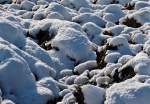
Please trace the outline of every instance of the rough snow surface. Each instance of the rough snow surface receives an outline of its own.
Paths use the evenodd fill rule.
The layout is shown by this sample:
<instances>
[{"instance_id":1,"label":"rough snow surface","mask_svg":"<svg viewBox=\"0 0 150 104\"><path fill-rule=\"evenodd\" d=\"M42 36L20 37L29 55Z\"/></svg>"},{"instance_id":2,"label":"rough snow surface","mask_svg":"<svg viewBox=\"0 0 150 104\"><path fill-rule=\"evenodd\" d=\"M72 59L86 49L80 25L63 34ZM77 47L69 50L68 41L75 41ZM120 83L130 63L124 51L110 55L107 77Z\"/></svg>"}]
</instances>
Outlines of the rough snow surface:
<instances>
[{"instance_id":1,"label":"rough snow surface","mask_svg":"<svg viewBox=\"0 0 150 104\"><path fill-rule=\"evenodd\" d=\"M0 0L0 104L149 104L150 102L149 96L150 96L150 0Z\"/></svg>"}]
</instances>

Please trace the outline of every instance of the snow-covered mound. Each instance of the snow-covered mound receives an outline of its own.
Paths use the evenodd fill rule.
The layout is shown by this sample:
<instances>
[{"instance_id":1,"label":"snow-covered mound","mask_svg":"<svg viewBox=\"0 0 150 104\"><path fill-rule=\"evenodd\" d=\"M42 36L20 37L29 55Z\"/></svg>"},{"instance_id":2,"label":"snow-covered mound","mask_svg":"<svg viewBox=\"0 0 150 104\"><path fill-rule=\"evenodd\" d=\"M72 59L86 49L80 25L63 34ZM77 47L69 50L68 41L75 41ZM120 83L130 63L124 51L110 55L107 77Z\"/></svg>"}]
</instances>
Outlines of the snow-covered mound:
<instances>
[{"instance_id":1,"label":"snow-covered mound","mask_svg":"<svg viewBox=\"0 0 150 104\"><path fill-rule=\"evenodd\" d=\"M150 94L150 0L0 0L0 104L149 104L150 100L149 98Z\"/></svg>"},{"instance_id":2,"label":"snow-covered mound","mask_svg":"<svg viewBox=\"0 0 150 104\"><path fill-rule=\"evenodd\" d=\"M106 90L106 99L105 104L118 104L123 103L128 104L126 103L133 104L141 104L141 103L145 104L149 104L150 100L149 98L150 94L150 84L145 82L149 79L149 76L135 76L134 78L130 79L127 80L118 84L115 84L111 86L111 87Z\"/></svg>"}]
</instances>

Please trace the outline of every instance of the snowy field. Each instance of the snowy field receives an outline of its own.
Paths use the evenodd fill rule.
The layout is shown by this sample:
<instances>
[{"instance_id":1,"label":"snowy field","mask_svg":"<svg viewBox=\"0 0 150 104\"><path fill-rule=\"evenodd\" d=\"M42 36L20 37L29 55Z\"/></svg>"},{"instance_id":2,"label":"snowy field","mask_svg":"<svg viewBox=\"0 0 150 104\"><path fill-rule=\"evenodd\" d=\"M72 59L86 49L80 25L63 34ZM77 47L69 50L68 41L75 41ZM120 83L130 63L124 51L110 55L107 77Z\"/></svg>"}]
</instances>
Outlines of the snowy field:
<instances>
[{"instance_id":1,"label":"snowy field","mask_svg":"<svg viewBox=\"0 0 150 104\"><path fill-rule=\"evenodd\" d=\"M0 104L150 104L150 0L0 0Z\"/></svg>"}]
</instances>

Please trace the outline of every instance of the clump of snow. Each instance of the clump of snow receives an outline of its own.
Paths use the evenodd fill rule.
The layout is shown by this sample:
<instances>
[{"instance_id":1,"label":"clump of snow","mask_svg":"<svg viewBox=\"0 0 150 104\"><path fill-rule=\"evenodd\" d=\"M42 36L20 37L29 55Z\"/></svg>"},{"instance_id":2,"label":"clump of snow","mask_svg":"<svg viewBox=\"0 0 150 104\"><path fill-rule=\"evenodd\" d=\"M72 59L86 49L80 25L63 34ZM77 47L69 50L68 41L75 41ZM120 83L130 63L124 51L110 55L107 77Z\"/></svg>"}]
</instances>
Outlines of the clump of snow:
<instances>
[{"instance_id":1,"label":"clump of snow","mask_svg":"<svg viewBox=\"0 0 150 104\"><path fill-rule=\"evenodd\" d=\"M98 86L108 86L110 82L111 83L112 82L111 78L107 77L109 76L106 76L102 77L98 77L96 80L96 82Z\"/></svg>"},{"instance_id":2,"label":"clump of snow","mask_svg":"<svg viewBox=\"0 0 150 104\"><path fill-rule=\"evenodd\" d=\"M106 54L105 61L105 62L110 63L116 63L121 55L120 53L116 52L112 53L111 53L107 55Z\"/></svg>"},{"instance_id":3,"label":"clump of snow","mask_svg":"<svg viewBox=\"0 0 150 104\"><path fill-rule=\"evenodd\" d=\"M106 30L109 31L113 34L111 35L113 35L117 36L121 34L121 33L124 29L124 26L120 25L116 25L116 26L111 27ZM107 34L106 33L106 35L107 35Z\"/></svg>"},{"instance_id":4,"label":"clump of snow","mask_svg":"<svg viewBox=\"0 0 150 104\"><path fill-rule=\"evenodd\" d=\"M35 90L35 81L33 76L28 66L28 65L25 60L24 60L19 56L12 50L5 46L1 45L1 59L0 76L1 77L0 80L1 86L5 97L10 99L15 100L17 99L17 95L23 96L21 95L28 89ZM16 73L18 73L17 77L16 74ZM8 79L10 80L7 80Z\"/></svg>"},{"instance_id":5,"label":"clump of snow","mask_svg":"<svg viewBox=\"0 0 150 104\"><path fill-rule=\"evenodd\" d=\"M43 77L50 76L55 77L56 75L56 74L53 68L52 68L46 64L39 60L33 56L32 56L29 54L19 49L15 46L11 44L6 41L4 41L1 37L0 39L0 43L5 45L4 46L4 47L8 47L14 51L20 56L25 59L28 64L32 72L37 78L37 79L41 79Z\"/></svg>"},{"instance_id":6,"label":"clump of snow","mask_svg":"<svg viewBox=\"0 0 150 104\"><path fill-rule=\"evenodd\" d=\"M130 55L124 55L118 59L118 63L124 64L130 60L130 59L134 57Z\"/></svg>"},{"instance_id":7,"label":"clump of snow","mask_svg":"<svg viewBox=\"0 0 150 104\"><path fill-rule=\"evenodd\" d=\"M53 94L54 97L58 98L59 97L59 93L60 89L59 88L56 84L52 78L47 78L49 77L45 78L44 78L37 82L37 86L42 86L47 88L51 90Z\"/></svg>"},{"instance_id":8,"label":"clump of snow","mask_svg":"<svg viewBox=\"0 0 150 104\"><path fill-rule=\"evenodd\" d=\"M139 33L134 33L136 34L132 34L131 37L132 42L136 43L137 44L144 44L146 42L147 38L148 37L143 34Z\"/></svg>"},{"instance_id":9,"label":"clump of snow","mask_svg":"<svg viewBox=\"0 0 150 104\"><path fill-rule=\"evenodd\" d=\"M64 89L64 90L59 92L59 95L63 97L67 94L72 92L71 91L70 89Z\"/></svg>"},{"instance_id":10,"label":"clump of snow","mask_svg":"<svg viewBox=\"0 0 150 104\"><path fill-rule=\"evenodd\" d=\"M102 30L102 29L95 24L91 22L87 22L89 23L85 23L82 27L85 32L86 32L88 37L90 41L96 44L100 45L105 38L106 37L101 36Z\"/></svg>"},{"instance_id":11,"label":"clump of snow","mask_svg":"<svg viewBox=\"0 0 150 104\"><path fill-rule=\"evenodd\" d=\"M68 77L67 77L65 81L65 84L70 85L74 84L74 80L76 79L77 75L73 75Z\"/></svg>"},{"instance_id":12,"label":"clump of snow","mask_svg":"<svg viewBox=\"0 0 150 104\"><path fill-rule=\"evenodd\" d=\"M75 1L77 0L61 0L61 4L70 8L73 9L79 10L81 7L90 8L91 7L88 1L86 0L81 0L77 2Z\"/></svg>"},{"instance_id":13,"label":"clump of snow","mask_svg":"<svg viewBox=\"0 0 150 104\"><path fill-rule=\"evenodd\" d=\"M73 69L75 62L76 64L75 60L73 60L69 57L65 55L63 51L50 50L49 52L48 50L48 52L52 59L53 64L52 65L56 72L57 76L57 77L61 77L60 74L61 76L61 71L64 69L70 68L68 69Z\"/></svg>"},{"instance_id":14,"label":"clump of snow","mask_svg":"<svg viewBox=\"0 0 150 104\"><path fill-rule=\"evenodd\" d=\"M61 14L56 12L53 12L49 14L48 13L47 18L52 19L57 19L64 20L64 18Z\"/></svg>"},{"instance_id":15,"label":"clump of snow","mask_svg":"<svg viewBox=\"0 0 150 104\"><path fill-rule=\"evenodd\" d=\"M19 25L16 24L12 25L14 24L10 21L6 20L1 20L0 23L0 28L1 26L0 31L0 36L4 39L15 45L20 48L24 47L25 43L26 43L25 40L26 40L24 35L23 32L23 31Z\"/></svg>"},{"instance_id":16,"label":"clump of snow","mask_svg":"<svg viewBox=\"0 0 150 104\"><path fill-rule=\"evenodd\" d=\"M64 51L65 52L65 56L66 55L73 59L77 62L83 62L87 60L94 59L95 59L95 54L92 50L91 52L91 44L87 38L88 37L86 37L80 32L74 29L70 28L66 29L68 30L64 30L64 29L59 31L59 32L52 41L51 44L52 47L56 47L60 50ZM78 49L78 50L75 49L79 48ZM87 53L82 53L85 52Z\"/></svg>"},{"instance_id":17,"label":"clump of snow","mask_svg":"<svg viewBox=\"0 0 150 104\"><path fill-rule=\"evenodd\" d=\"M64 104L67 103L65 104L75 103L76 101L76 99L72 93L70 93L66 94L63 98L62 103L59 104Z\"/></svg>"},{"instance_id":18,"label":"clump of snow","mask_svg":"<svg viewBox=\"0 0 150 104\"><path fill-rule=\"evenodd\" d=\"M16 104L10 100L6 99L4 100L3 100L1 104Z\"/></svg>"},{"instance_id":19,"label":"clump of snow","mask_svg":"<svg viewBox=\"0 0 150 104\"><path fill-rule=\"evenodd\" d=\"M112 0L97 0L97 4L106 5L110 4Z\"/></svg>"},{"instance_id":20,"label":"clump of snow","mask_svg":"<svg viewBox=\"0 0 150 104\"><path fill-rule=\"evenodd\" d=\"M62 77L69 76L73 75L73 71L70 69L65 69L61 71L60 74Z\"/></svg>"},{"instance_id":21,"label":"clump of snow","mask_svg":"<svg viewBox=\"0 0 150 104\"><path fill-rule=\"evenodd\" d=\"M84 97L84 102L87 104L103 104L105 92L106 91L102 88L100 88L96 86L90 85L84 85L83 87L82 85L82 90Z\"/></svg>"},{"instance_id":22,"label":"clump of snow","mask_svg":"<svg viewBox=\"0 0 150 104\"><path fill-rule=\"evenodd\" d=\"M38 43L36 43L32 40L28 38L26 40L26 44L23 49L25 51L35 57L36 57L44 62L48 64L49 64L53 63L51 62L51 58L47 52L43 49L36 44Z\"/></svg>"},{"instance_id":23,"label":"clump of snow","mask_svg":"<svg viewBox=\"0 0 150 104\"><path fill-rule=\"evenodd\" d=\"M77 77L74 81L74 84L80 85L84 85L88 83L88 79L89 80L87 76L81 76Z\"/></svg>"},{"instance_id":24,"label":"clump of snow","mask_svg":"<svg viewBox=\"0 0 150 104\"><path fill-rule=\"evenodd\" d=\"M32 2L28 0L24 0L21 4L21 8L25 10L29 10L28 11L32 10L32 8L35 4Z\"/></svg>"},{"instance_id":25,"label":"clump of snow","mask_svg":"<svg viewBox=\"0 0 150 104\"><path fill-rule=\"evenodd\" d=\"M80 13L93 13L93 10L90 8L81 7L79 10Z\"/></svg>"},{"instance_id":26,"label":"clump of snow","mask_svg":"<svg viewBox=\"0 0 150 104\"><path fill-rule=\"evenodd\" d=\"M33 12L28 12L24 13L21 17L24 19L32 19L32 18L34 14Z\"/></svg>"},{"instance_id":27,"label":"clump of snow","mask_svg":"<svg viewBox=\"0 0 150 104\"><path fill-rule=\"evenodd\" d=\"M150 68L149 63L145 64L147 63L140 63L136 65L134 69L135 72L141 75L150 75L150 73L149 66Z\"/></svg>"},{"instance_id":28,"label":"clump of snow","mask_svg":"<svg viewBox=\"0 0 150 104\"><path fill-rule=\"evenodd\" d=\"M139 27L144 24L148 22L150 22L149 16L150 18L150 11L149 13L150 8L148 7L144 7L146 8L143 8L130 14L125 17L123 17L121 20L120 18L120 22L130 27L136 27L134 28ZM126 20L124 19L125 18L126 18Z\"/></svg>"},{"instance_id":29,"label":"clump of snow","mask_svg":"<svg viewBox=\"0 0 150 104\"><path fill-rule=\"evenodd\" d=\"M0 104L78 104L119 104L123 103L128 104L149 104L150 82L150 65L149 67L150 59L150 13L150 4L149 0L0 0L0 78Z\"/></svg>"},{"instance_id":30,"label":"clump of snow","mask_svg":"<svg viewBox=\"0 0 150 104\"><path fill-rule=\"evenodd\" d=\"M129 46L128 40L122 36L117 36L115 37L114 37L110 39L108 39L108 44L113 47L117 47L119 53L120 52L122 54L127 54L131 55L132 54L131 50Z\"/></svg>"},{"instance_id":31,"label":"clump of snow","mask_svg":"<svg viewBox=\"0 0 150 104\"><path fill-rule=\"evenodd\" d=\"M87 23L88 22L92 22L101 27L104 27L106 23L103 19L95 14L91 13L83 13L77 16L73 17L72 21L76 22L82 25L83 24Z\"/></svg>"},{"instance_id":32,"label":"clump of snow","mask_svg":"<svg viewBox=\"0 0 150 104\"><path fill-rule=\"evenodd\" d=\"M150 7L150 3L145 1L139 1L135 3L135 10L138 10L146 7Z\"/></svg>"},{"instance_id":33,"label":"clump of snow","mask_svg":"<svg viewBox=\"0 0 150 104\"><path fill-rule=\"evenodd\" d=\"M121 8L122 10L121 5L113 4L111 5L109 5L104 8L104 13L105 13L103 18L106 20L114 23L119 21L119 19L125 15L123 11L122 12Z\"/></svg>"},{"instance_id":34,"label":"clump of snow","mask_svg":"<svg viewBox=\"0 0 150 104\"><path fill-rule=\"evenodd\" d=\"M43 13L36 13L33 15L33 19L36 20L41 20L45 18L45 14Z\"/></svg>"},{"instance_id":35,"label":"clump of snow","mask_svg":"<svg viewBox=\"0 0 150 104\"><path fill-rule=\"evenodd\" d=\"M51 3L48 7L47 9L46 7L46 12L45 10L46 14L52 13L50 12L55 12L61 15L61 17L62 15L65 20L71 20L72 16L71 17L71 13L69 13L69 10L63 6L57 3Z\"/></svg>"},{"instance_id":36,"label":"clump of snow","mask_svg":"<svg viewBox=\"0 0 150 104\"><path fill-rule=\"evenodd\" d=\"M87 61L78 65L74 68L74 71L80 74L84 72L86 70L92 70L92 69L97 67L97 62L93 60L94 61L90 60L92 61Z\"/></svg>"},{"instance_id":37,"label":"clump of snow","mask_svg":"<svg viewBox=\"0 0 150 104\"><path fill-rule=\"evenodd\" d=\"M125 80L127 81L116 84L112 85L111 87L106 90L106 99L105 104L120 104L120 102L135 104L142 104L140 103L148 104L150 100L148 96L150 96L150 85L146 83L144 83L137 81L137 77L132 78L134 79Z\"/></svg>"}]
</instances>

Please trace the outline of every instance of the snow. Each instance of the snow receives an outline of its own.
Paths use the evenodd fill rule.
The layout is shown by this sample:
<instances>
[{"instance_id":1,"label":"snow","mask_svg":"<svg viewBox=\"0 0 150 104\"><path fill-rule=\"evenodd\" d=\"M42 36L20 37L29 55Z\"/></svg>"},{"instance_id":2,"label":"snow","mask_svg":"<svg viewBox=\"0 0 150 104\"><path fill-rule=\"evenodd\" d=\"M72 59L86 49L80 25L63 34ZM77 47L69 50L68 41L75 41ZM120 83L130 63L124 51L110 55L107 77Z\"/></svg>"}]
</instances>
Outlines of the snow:
<instances>
[{"instance_id":1,"label":"snow","mask_svg":"<svg viewBox=\"0 0 150 104\"><path fill-rule=\"evenodd\" d=\"M85 104L145 104L149 104L150 88L150 10L150 0L0 0L0 104Z\"/></svg>"},{"instance_id":2,"label":"snow","mask_svg":"<svg viewBox=\"0 0 150 104\"><path fill-rule=\"evenodd\" d=\"M32 8L35 4L33 2L26 0L24 0L21 4L21 8L25 10L29 10L28 11L32 10Z\"/></svg>"},{"instance_id":3,"label":"snow","mask_svg":"<svg viewBox=\"0 0 150 104\"><path fill-rule=\"evenodd\" d=\"M59 88L56 84L52 78L46 77L48 78L44 78L37 82L37 86L42 86L51 90L53 94L54 97L58 98L59 97L59 93L60 89Z\"/></svg>"},{"instance_id":4,"label":"snow","mask_svg":"<svg viewBox=\"0 0 150 104\"><path fill-rule=\"evenodd\" d=\"M118 59L118 63L120 63L124 64L130 60L132 58L134 58L130 55L124 55Z\"/></svg>"},{"instance_id":5,"label":"snow","mask_svg":"<svg viewBox=\"0 0 150 104\"><path fill-rule=\"evenodd\" d=\"M125 65L135 67L136 65L142 62L147 63L150 61L147 54L142 52L139 53L134 57L129 60L124 66L127 66Z\"/></svg>"},{"instance_id":6,"label":"snow","mask_svg":"<svg viewBox=\"0 0 150 104\"><path fill-rule=\"evenodd\" d=\"M139 12L135 12L133 15L136 20L142 24L147 23L145 22L150 22L149 16L150 18L150 13L149 12L150 8L144 8L146 9L142 8L144 9L139 10Z\"/></svg>"},{"instance_id":7,"label":"snow","mask_svg":"<svg viewBox=\"0 0 150 104\"><path fill-rule=\"evenodd\" d=\"M78 10L82 7L89 8L90 8L90 5L87 0L81 0L77 2L75 1L77 0L62 0L61 3L63 5L70 8Z\"/></svg>"},{"instance_id":8,"label":"snow","mask_svg":"<svg viewBox=\"0 0 150 104\"><path fill-rule=\"evenodd\" d=\"M52 19L57 19L64 20L64 18L60 13L54 12L49 14L48 14L47 18Z\"/></svg>"},{"instance_id":9,"label":"snow","mask_svg":"<svg viewBox=\"0 0 150 104\"><path fill-rule=\"evenodd\" d=\"M82 25L88 22L92 22L101 27L104 27L106 22L100 17L95 14L91 13L83 13L77 16L73 17L72 21L79 23Z\"/></svg>"},{"instance_id":10,"label":"snow","mask_svg":"<svg viewBox=\"0 0 150 104\"><path fill-rule=\"evenodd\" d=\"M74 67L75 62L68 57L64 54L63 55L61 54L65 52L53 50L49 50L51 51L48 51L49 55L53 57L51 57L52 59L53 64L52 65L54 68L58 77L62 77L59 75L62 74L58 72L60 72L64 69L68 68L71 69Z\"/></svg>"},{"instance_id":11,"label":"snow","mask_svg":"<svg viewBox=\"0 0 150 104\"><path fill-rule=\"evenodd\" d=\"M74 81L75 84L79 85L83 85L89 82L87 81L89 80L88 77L84 76L80 76L78 77L74 80Z\"/></svg>"},{"instance_id":12,"label":"snow","mask_svg":"<svg viewBox=\"0 0 150 104\"><path fill-rule=\"evenodd\" d=\"M45 12L47 13L45 14L49 14L51 12L55 12L61 15L62 15L65 20L71 20L72 17L68 10L69 9L67 9L63 6L57 3L51 3L48 7Z\"/></svg>"},{"instance_id":13,"label":"snow","mask_svg":"<svg viewBox=\"0 0 150 104\"><path fill-rule=\"evenodd\" d=\"M0 104L16 104L10 100L5 99L6 100L2 100L4 101Z\"/></svg>"},{"instance_id":14,"label":"snow","mask_svg":"<svg viewBox=\"0 0 150 104\"><path fill-rule=\"evenodd\" d=\"M104 8L104 13L105 13L103 18L108 21L110 21L114 23L119 21L119 19L125 15L121 10L121 8L122 10L121 5L113 4L111 5L109 5Z\"/></svg>"},{"instance_id":15,"label":"snow","mask_svg":"<svg viewBox=\"0 0 150 104\"><path fill-rule=\"evenodd\" d=\"M112 26L107 29L108 32L109 30L112 34L113 35L118 36L120 34L122 34L120 33L124 30L124 26L118 25L114 26L112 28Z\"/></svg>"},{"instance_id":16,"label":"snow","mask_svg":"<svg viewBox=\"0 0 150 104\"><path fill-rule=\"evenodd\" d=\"M96 67L97 67L97 65L96 61L92 60L91 61L87 61L78 65L74 68L74 71L79 73L80 74L84 72L86 70L90 70Z\"/></svg>"},{"instance_id":17,"label":"snow","mask_svg":"<svg viewBox=\"0 0 150 104\"><path fill-rule=\"evenodd\" d=\"M100 44L101 44L104 38L102 35L101 37L102 29L95 24L91 22L87 22L89 23L85 23L82 27L85 32L86 32L88 37L90 41L94 43L99 45Z\"/></svg>"},{"instance_id":18,"label":"snow","mask_svg":"<svg viewBox=\"0 0 150 104\"><path fill-rule=\"evenodd\" d=\"M140 33L136 33L131 36L133 42L137 44L144 44L146 41L148 37L147 37L144 35Z\"/></svg>"},{"instance_id":19,"label":"snow","mask_svg":"<svg viewBox=\"0 0 150 104\"><path fill-rule=\"evenodd\" d=\"M150 63L146 64L144 63L140 63L136 65L134 71L140 75L150 75L149 64Z\"/></svg>"},{"instance_id":20,"label":"snow","mask_svg":"<svg viewBox=\"0 0 150 104\"><path fill-rule=\"evenodd\" d=\"M82 36L82 33L74 29L70 28L66 29L68 30L63 30L63 29L58 32L58 33L52 41L51 43L52 47L56 47L60 50L64 51L65 52L65 56L66 55L73 59L77 62L83 62L87 60L94 59L95 59L95 53L89 50L91 50L91 45L87 38L87 36L86 38L83 34ZM75 49L79 48L78 49L78 50ZM82 53L85 52L87 53Z\"/></svg>"},{"instance_id":21,"label":"snow","mask_svg":"<svg viewBox=\"0 0 150 104\"><path fill-rule=\"evenodd\" d=\"M20 26L16 24L12 25L13 23L11 21L5 20L1 20L0 23L0 36L4 39L17 46L17 47L22 48L25 44L25 37L23 33L23 31Z\"/></svg>"},{"instance_id":22,"label":"snow","mask_svg":"<svg viewBox=\"0 0 150 104\"><path fill-rule=\"evenodd\" d=\"M98 86L88 85L84 85L83 87L82 85L82 90L84 97L84 102L87 104L103 104L104 99L103 95L104 97L105 91L103 88L96 87Z\"/></svg>"},{"instance_id":23,"label":"snow","mask_svg":"<svg viewBox=\"0 0 150 104\"><path fill-rule=\"evenodd\" d=\"M31 89L35 87L33 86L35 86L33 82L34 82L34 79L32 74L25 60L24 60L19 56L12 50L5 46L1 44L0 53L1 51L1 74L0 72L1 79L0 77L1 81L3 90L6 95L9 94L7 95L11 94L11 90L12 92L13 93L18 94L25 90L26 89L30 88ZM9 83L13 83L13 85L8 85ZM19 73L16 77L16 72ZM12 71L12 67L13 65L13 69ZM18 76L19 78L19 79L17 78ZM9 79L9 80L6 79L10 78ZM21 81L24 80L23 82ZM9 81L11 82L6 82ZM18 83L15 83L16 82ZM21 85L18 85L19 84Z\"/></svg>"},{"instance_id":24,"label":"snow","mask_svg":"<svg viewBox=\"0 0 150 104\"><path fill-rule=\"evenodd\" d=\"M127 54L131 55L132 54L131 50L129 46L128 40L122 36L117 36L115 37L114 37L110 39L109 37L108 42L108 43L110 46L117 47L119 53L120 52L122 54L127 55Z\"/></svg>"},{"instance_id":25,"label":"snow","mask_svg":"<svg viewBox=\"0 0 150 104\"><path fill-rule=\"evenodd\" d=\"M114 52L115 53L111 53L107 55L106 54L105 61L105 62L110 63L116 63L119 58L121 55L120 53Z\"/></svg>"},{"instance_id":26,"label":"snow","mask_svg":"<svg viewBox=\"0 0 150 104\"><path fill-rule=\"evenodd\" d=\"M41 76L46 76L50 75L54 77L55 77L55 71L52 69L54 68L52 68L36 58L25 52L19 49L13 45L12 44L8 45L10 44L6 41L4 41L1 37L0 39L0 43L4 44L6 45L3 47L8 47L14 50L17 54L23 58L25 59L23 60L27 60L25 61L29 63L28 64L32 72L39 78L43 77Z\"/></svg>"},{"instance_id":27,"label":"snow","mask_svg":"<svg viewBox=\"0 0 150 104\"><path fill-rule=\"evenodd\" d=\"M138 1L137 3L136 1L135 8L137 10L138 10L142 8L149 7L150 7L150 3L145 1Z\"/></svg>"},{"instance_id":28,"label":"snow","mask_svg":"<svg viewBox=\"0 0 150 104\"><path fill-rule=\"evenodd\" d=\"M44 52L46 51L44 50L40 47L36 44L38 43L36 43L32 40L28 38L27 37L26 44L23 49L24 51L35 57L48 64L49 64L53 63L51 62L51 58L48 53Z\"/></svg>"},{"instance_id":29,"label":"snow","mask_svg":"<svg viewBox=\"0 0 150 104\"><path fill-rule=\"evenodd\" d=\"M79 13L85 13L90 12L88 13L93 13L93 10L89 8L82 7L79 9Z\"/></svg>"},{"instance_id":30,"label":"snow","mask_svg":"<svg viewBox=\"0 0 150 104\"><path fill-rule=\"evenodd\" d=\"M150 18L150 13L149 12L150 8L148 7L144 7L146 8L143 8L139 10L129 14L130 15L125 16L125 18L127 18L132 19L132 18L136 20L136 22L141 24L142 25L146 23L146 22L149 23L150 21L149 16ZM123 18L119 20L121 21L125 20L123 19ZM132 27L132 26L131 25L131 27Z\"/></svg>"},{"instance_id":31,"label":"snow","mask_svg":"<svg viewBox=\"0 0 150 104\"><path fill-rule=\"evenodd\" d=\"M108 77L106 76L102 77L98 77L96 80L96 82L98 86L107 85L113 81Z\"/></svg>"},{"instance_id":32,"label":"snow","mask_svg":"<svg viewBox=\"0 0 150 104\"><path fill-rule=\"evenodd\" d=\"M73 71L70 69L65 69L61 71L60 74L62 77L70 76L73 75Z\"/></svg>"},{"instance_id":33,"label":"snow","mask_svg":"<svg viewBox=\"0 0 150 104\"><path fill-rule=\"evenodd\" d=\"M73 94L71 93L69 93L65 95L62 101L62 104L66 104L75 103L75 99L76 100ZM61 104L61 103L60 102L60 104Z\"/></svg>"},{"instance_id":34,"label":"snow","mask_svg":"<svg viewBox=\"0 0 150 104\"><path fill-rule=\"evenodd\" d=\"M124 82L120 82L122 83L112 85L109 89L106 90L106 99L105 104L120 104L120 102L131 104L139 104L143 103L145 104L149 104L150 99L149 98L148 96L150 96L149 93L150 95L150 85L146 83L141 83L143 82L136 81L136 79L138 76L132 79L127 80Z\"/></svg>"},{"instance_id":35,"label":"snow","mask_svg":"<svg viewBox=\"0 0 150 104\"><path fill-rule=\"evenodd\" d=\"M35 81L33 76L26 62L27 61L25 61L19 56L14 53L16 52L14 52L7 47L1 47L1 55L2 55L1 59L0 76L1 76L0 79L0 83L2 84L1 88L2 86L4 94L3 96L7 97L5 98L9 98L13 100L14 100L20 95L21 97L23 93L28 89L35 90ZM18 75L16 77L16 73L17 71Z\"/></svg>"},{"instance_id":36,"label":"snow","mask_svg":"<svg viewBox=\"0 0 150 104\"><path fill-rule=\"evenodd\" d=\"M71 93L71 90L69 89L65 89L59 93L60 95L60 96L64 97L66 94Z\"/></svg>"},{"instance_id":37,"label":"snow","mask_svg":"<svg viewBox=\"0 0 150 104\"><path fill-rule=\"evenodd\" d=\"M65 84L70 85L74 84L74 80L75 80L77 76L76 75L72 75L72 76L67 77L65 81Z\"/></svg>"}]
</instances>

